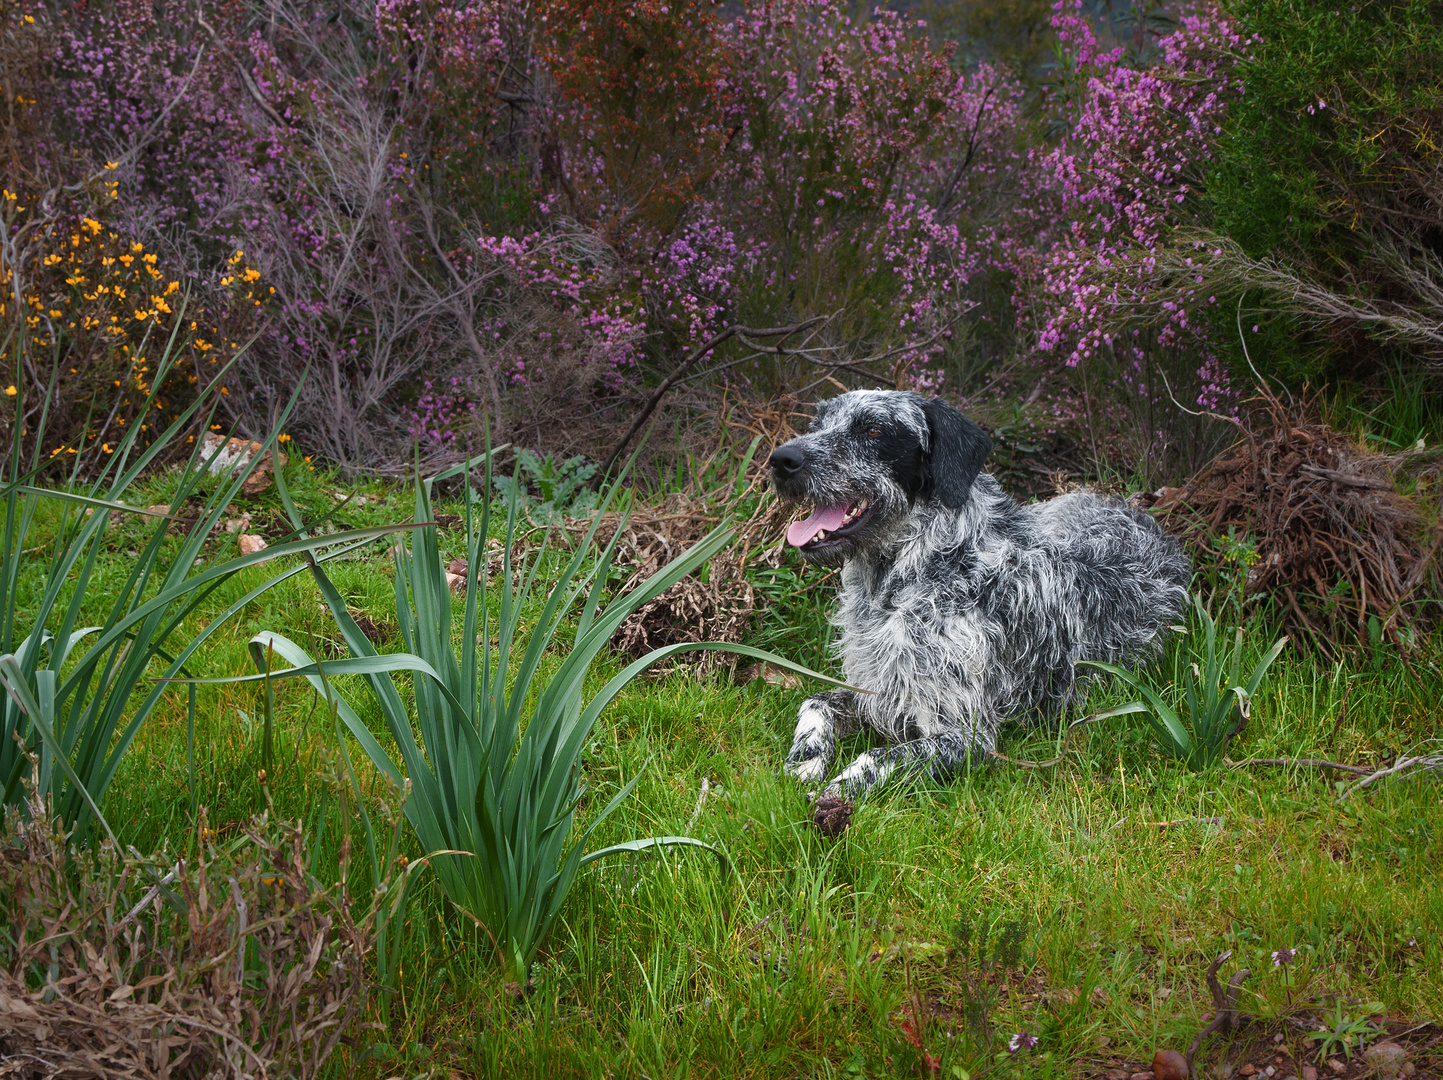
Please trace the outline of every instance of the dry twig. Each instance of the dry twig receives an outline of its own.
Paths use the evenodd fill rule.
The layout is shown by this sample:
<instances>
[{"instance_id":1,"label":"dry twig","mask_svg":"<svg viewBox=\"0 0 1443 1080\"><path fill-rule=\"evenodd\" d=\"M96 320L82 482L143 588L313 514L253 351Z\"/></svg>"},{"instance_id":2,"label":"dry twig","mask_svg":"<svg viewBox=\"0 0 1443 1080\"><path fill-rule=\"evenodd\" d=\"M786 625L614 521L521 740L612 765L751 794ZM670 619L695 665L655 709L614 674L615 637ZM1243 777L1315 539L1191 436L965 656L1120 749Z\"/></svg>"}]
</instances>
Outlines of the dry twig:
<instances>
[{"instance_id":1,"label":"dry twig","mask_svg":"<svg viewBox=\"0 0 1443 1080\"><path fill-rule=\"evenodd\" d=\"M1443 752L1411 756L1405 754L1398 757L1392 765L1371 772L1341 793L1337 802L1342 803L1358 791L1368 787L1379 780L1391 777L1402 777L1430 771L1443 771ZM1443 739L1432 739L1427 742L1443 745Z\"/></svg>"},{"instance_id":2,"label":"dry twig","mask_svg":"<svg viewBox=\"0 0 1443 1080\"><path fill-rule=\"evenodd\" d=\"M1230 959L1232 952L1227 950L1217 956L1208 967L1206 977L1214 1005L1215 1014L1213 1019L1193 1040L1185 1057L1189 1075L1195 1078L1197 1074L1194 1062L1196 1054L1206 1037L1215 1031L1231 1032L1245 1019L1238 1013L1237 1004L1241 985L1250 975L1250 969L1241 968L1231 976L1225 990L1218 982L1217 973L1223 963Z\"/></svg>"}]
</instances>

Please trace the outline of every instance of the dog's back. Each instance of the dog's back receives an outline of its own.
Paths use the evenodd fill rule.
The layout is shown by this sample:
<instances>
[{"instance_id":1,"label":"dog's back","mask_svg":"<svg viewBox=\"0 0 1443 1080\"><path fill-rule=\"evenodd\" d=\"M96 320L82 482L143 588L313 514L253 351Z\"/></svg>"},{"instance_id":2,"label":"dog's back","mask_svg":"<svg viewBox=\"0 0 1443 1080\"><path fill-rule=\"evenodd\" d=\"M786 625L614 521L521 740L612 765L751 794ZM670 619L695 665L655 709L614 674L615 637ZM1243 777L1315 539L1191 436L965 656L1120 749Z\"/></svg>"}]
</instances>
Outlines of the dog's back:
<instances>
[{"instance_id":1,"label":"dog's back","mask_svg":"<svg viewBox=\"0 0 1443 1080\"><path fill-rule=\"evenodd\" d=\"M1082 637L1075 645L1073 660L1088 659L1124 663L1156 654L1168 623L1179 618L1185 607L1191 567L1176 541L1166 535L1152 517L1121 500L1078 491L1024 507L1040 542L1050 547L1071 588L1065 605L1077 614Z\"/></svg>"}]
</instances>

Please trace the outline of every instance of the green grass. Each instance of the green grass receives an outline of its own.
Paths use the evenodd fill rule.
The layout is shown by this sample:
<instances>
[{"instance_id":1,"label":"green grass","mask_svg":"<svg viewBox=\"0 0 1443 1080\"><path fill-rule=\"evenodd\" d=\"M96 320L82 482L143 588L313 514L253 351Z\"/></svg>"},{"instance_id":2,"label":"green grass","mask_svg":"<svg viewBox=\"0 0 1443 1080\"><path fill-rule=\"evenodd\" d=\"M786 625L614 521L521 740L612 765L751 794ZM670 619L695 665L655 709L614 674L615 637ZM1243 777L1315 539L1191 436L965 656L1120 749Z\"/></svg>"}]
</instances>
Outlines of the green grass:
<instances>
[{"instance_id":1,"label":"green grass","mask_svg":"<svg viewBox=\"0 0 1443 1080\"><path fill-rule=\"evenodd\" d=\"M976 1075L1019 1029L1039 1036L1034 1052L999 1065L989 1076L1070 1077L1105 1059L1149 1060L1158 1045L1184 1049L1212 1009L1202 978L1209 959L1225 948L1254 973L1243 989L1244 1008L1266 1018L1329 993L1385 1002L1395 1018L1443 1016L1443 889L1443 786L1431 781L1384 782L1339 807L1332 773L1262 767L1192 773L1163 756L1126 720L1084 729L1060 767L1039 773L998 765L944 784L889 788L859 808L849 830L835 842L815 833L802 791L779 772L804 693L679 674L633 684L604 715L583 758L589 794L579 826L641 769L638 789L595 835L596 847L634 836L686 833L726 849L736 872L723 880L710 855L673 853L597 864L581 875L524 999L508 993L476 933L443 904L434 880L423 874L404 934L400 986L388 1029L359 1058L361 1077L410 1076L430 1068L481 1077L928 1076L927 1066L902 1027L910 1002L921 1002L924 1047L941 1061L940 1077ZM1325 667L1287 651L1271 669L1232 758L1297 756L1373 762L1433 734L1443 680L1427 658L1414 658L1418 687L1391 654L1361 659L1356 670ZM177 689L143 728L103 808L122 840L142 848L191 842L184 693ZM259 690L201 687L195 794L223 834L263 807ZM278 763L266 780L276 813L315 821L329 808L317 849L317 874L334 873L340 841L333 800L314 768L333 737L325 711L302 686L277 685ZM198 676L250 673L245 641L262 627L304 642L338 638L310 576L298 574L245 610L190 665ZM1025 927L1023 962L999 987L991 1051L962 1018L968 972L948 948L958 919ZM816 665L827 588L804 587L819 575L784 562L759 623L768 647ZM380 543L328 571L354 608L381 620L394 606L391 559ZM342 509L337 527L405 520L411 491L368 487L388 501ZM324 511L335 482L297 467L288 472L308 518ZM1050 758L1054 735L1013 731L1000 749L1013 757ZM127 534L121 530L97 573L95 605L126 567ZM1301 950L1287 981L1268 956L1283 945ZM212 598L216 609L253 584L249 571ZM588 693L623 666L603 656ZM1248 627L1255 648L1274 640L1260 618ZM441 534L444 557L460 553L460 531ZM1094 707L1123 700L1121 689L1094 694ZM369 889L368 870L353 863L353 888ZM703 779L712 789L692 823ZM379 737L384 722L361 709Z\"/></svg>"}]
</instances>

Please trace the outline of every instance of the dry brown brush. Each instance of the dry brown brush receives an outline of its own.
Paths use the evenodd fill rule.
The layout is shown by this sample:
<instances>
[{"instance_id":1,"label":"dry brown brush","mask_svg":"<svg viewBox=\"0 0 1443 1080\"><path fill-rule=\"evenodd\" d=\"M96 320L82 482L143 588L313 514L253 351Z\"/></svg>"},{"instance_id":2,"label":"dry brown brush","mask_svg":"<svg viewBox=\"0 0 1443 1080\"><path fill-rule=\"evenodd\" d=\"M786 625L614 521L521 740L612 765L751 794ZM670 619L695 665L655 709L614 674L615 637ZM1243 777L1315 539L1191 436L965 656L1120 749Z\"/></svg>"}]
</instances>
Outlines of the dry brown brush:
<instances>
[{"instance_id":1,"label":"dry brown brush","mask_svg":"<svg viewBox=\"0 0 1443 1080\"><path fill-rule=\"evenodd\" d=\"M40 803L32 801L29 820L11 820L0 850L0 1076L76 1078L316 1077L337 1046L358 1028L368 1000L364 961L371 942L372 916L355 921L345 887L345 856L337 886L324 887L308 872L309 856L301 829L260 815L234 841L218 842L201 813L196 852L185 857L165 850L152 859L108 844L76 853Z\"/></svg>"},{"instance_id":2,"label":"dry brown brush","mask_svg":"<svg viewBox=\"0 0 1443 1080\"><path fill-rule=\"evenodd\" d=\"M1255 413L1242 420L1226 418L1239 426L1242 438L1181 486L1164 489L1154 507L1169 527L1183 534L1202 560L1220 561L1227 535L1251 537L1256 546L1244 587L1250 595L1269 594L1277 600L1289 633L1331 658L1352 645L1367 646L1374 637L1388 640L1407 654L1440 619L1438 555L1443 525L1424 495L1404 495L1397 488L1395 474L1404 469L1416 470L1420 494L1438 481L1437 455L1381 455L1323 424L1312 401L1289 405L1265 390Z\"/></svg>"},{"instance_id":3,"label":"dry brown brush","mask_svg":"<svg viewBox=\"0 0 1443 1080\"><path fill-rule=\"evenodd\" d=\"M735 438L760 437L741 490L721 498L693 483L691 490L674 493L658 506L636 508L620 526L625 530L613 565L628 574L618 591L626 592L699 539L740 505L753 505L753 512L737 525L737 544L716 558L700 573L688 576L639 609L619 627L612 645L637 658L653 649L684 642L714 641L729 643L745 642L760 598L747 577L747 568L758 565L778 566L783 553L781 537L787 514L775 499L757 497L766 481L768 457L774 448L795 435L798 402L786 398L770 407L739 401L737 411L728 413L725 421L733 435L713 452L718 455ZM703 673L735 664L732 653L689 654L684 661ZM712 465L710 461L699 470L704 476Z\"/></svg>"}]
</instances>

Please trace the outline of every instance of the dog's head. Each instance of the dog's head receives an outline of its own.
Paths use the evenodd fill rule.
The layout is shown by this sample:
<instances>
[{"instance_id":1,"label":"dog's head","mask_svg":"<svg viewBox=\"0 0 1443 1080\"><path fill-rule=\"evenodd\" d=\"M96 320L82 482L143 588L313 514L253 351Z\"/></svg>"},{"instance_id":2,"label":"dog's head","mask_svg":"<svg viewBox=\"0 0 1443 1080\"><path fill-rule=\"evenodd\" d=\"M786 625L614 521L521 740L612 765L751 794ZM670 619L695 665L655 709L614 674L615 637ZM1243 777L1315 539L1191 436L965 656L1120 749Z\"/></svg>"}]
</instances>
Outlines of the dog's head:
<instances>
[{"instance_id":1,"label":"dog's head","mask_svg":"<svg viewBox=\"0 0 1443 1080\"><path fill-rule=\"evenodd\" d=\"M833 566L887 543L918 501L933 500L951 509L961 509L992 445L985 432L950 405L912 393L892 391L852 391L819 405L808 433L779 447L769 458L773 481L781 499L812 508L809 515L791 524L786 538L809 560Z\"/></svg>"}]
</instances>

